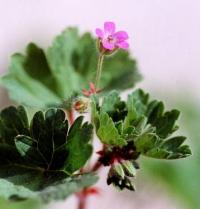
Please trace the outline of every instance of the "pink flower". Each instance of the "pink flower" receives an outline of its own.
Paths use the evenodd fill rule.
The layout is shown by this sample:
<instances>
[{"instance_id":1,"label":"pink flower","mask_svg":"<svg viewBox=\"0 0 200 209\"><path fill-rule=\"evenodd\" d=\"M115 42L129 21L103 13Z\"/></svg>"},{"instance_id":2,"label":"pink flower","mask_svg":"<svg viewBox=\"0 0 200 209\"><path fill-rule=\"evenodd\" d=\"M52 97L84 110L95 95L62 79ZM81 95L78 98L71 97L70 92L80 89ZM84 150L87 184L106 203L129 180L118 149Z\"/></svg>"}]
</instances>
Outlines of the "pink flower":
<instances>
[{"instance_id":1,"label":"pink flower","mask_svg":"<svg viewBox=\"0 0 200 209\"><path fill-rule=\"evenodd\" d=\"M96 89L95 85L91 82L89 83L90 89L89 90L83 89L82 92L84 95L89 97L94 94L98 93L102 90Z\"/></svg>"},{"instance_id":2,"label":"pink flower","mask_svg":"<svg viewBox=\"0 0 200 209\"><path fill-rule=\"evenodd\" d=\"M104 25L104 30L103 30L99 28L96 29L96 34L101 42L104 49L111 51L112 51L119 48L123 49L127 49L129 48L129 44L125 41L129 38L127 33L124 31L120 31L116 32L115 22L105 22Z\"/></svg>"}]
</instances>

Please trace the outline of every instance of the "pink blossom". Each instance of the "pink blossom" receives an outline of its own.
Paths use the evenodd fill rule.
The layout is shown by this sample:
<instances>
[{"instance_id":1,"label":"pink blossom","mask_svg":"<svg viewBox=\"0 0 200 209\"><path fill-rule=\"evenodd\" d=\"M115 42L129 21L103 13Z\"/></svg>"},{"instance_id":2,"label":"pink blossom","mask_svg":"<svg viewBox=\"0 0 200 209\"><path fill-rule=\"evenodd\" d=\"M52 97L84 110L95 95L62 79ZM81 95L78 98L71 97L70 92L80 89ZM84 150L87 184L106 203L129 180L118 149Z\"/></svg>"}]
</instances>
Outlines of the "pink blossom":
<instances>
[{"instance_id":1,"label":"pink blossom","mask_svg":"<svg viewBox=\"0 0 200 209\"><path fill-rule=\"evenodd\" d=\"M96 29L96 34L101 42L104 49L111 51L112 51L118 48L124 49L128 49L129 48L129 44L125 41L129 38L127 32L123 31L120 31L116 32L115 22L105 22L104 25L104 30L103 30L99 28Z\"/></svg>"}]
</instances>

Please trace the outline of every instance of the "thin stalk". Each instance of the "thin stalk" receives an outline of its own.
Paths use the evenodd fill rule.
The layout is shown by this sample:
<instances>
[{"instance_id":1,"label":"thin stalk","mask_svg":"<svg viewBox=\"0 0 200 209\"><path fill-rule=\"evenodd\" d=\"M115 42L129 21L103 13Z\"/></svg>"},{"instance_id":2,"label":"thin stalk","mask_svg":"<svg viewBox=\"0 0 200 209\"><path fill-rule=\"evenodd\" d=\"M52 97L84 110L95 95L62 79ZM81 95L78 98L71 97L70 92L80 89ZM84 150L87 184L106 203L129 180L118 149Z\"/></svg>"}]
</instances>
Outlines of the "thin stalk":
<instances>
[{"instance_id":1,"label":"thin stalk","mask_svg":"<svg viewBox=\"0 0 200 209\"><path fill-rule=\"evenodd\" d=\"M97 69L96 76L95 85L97 89L99 86L101 76L103 63L104 59L104 53L100 53L98 60Z\"/></svg>"},{"instance_id":2,"label":"thin stalk","mask_svg":"<svg viewBox=\"0 0 200 209\"><path fill-rule=\"evenodd\" d=\"M95 87L98 88L99 86L100 81L101 77L102 69L104 58L104 54L103 52L99 54L98 62L97 65L97 69L95 83ZM87 199L88 195L86 191L86 188L84 189L79 193L78 198L78 209L86 209L87 207ZM94 171L92 172L99 170L99 169L102 165L98 160L97 161L91 169L91 171ZM71 120L72 116L72 112L70 111L68 111L68 117L71 124L73 123L73 120Z\"/></svg>"}]
</instances>

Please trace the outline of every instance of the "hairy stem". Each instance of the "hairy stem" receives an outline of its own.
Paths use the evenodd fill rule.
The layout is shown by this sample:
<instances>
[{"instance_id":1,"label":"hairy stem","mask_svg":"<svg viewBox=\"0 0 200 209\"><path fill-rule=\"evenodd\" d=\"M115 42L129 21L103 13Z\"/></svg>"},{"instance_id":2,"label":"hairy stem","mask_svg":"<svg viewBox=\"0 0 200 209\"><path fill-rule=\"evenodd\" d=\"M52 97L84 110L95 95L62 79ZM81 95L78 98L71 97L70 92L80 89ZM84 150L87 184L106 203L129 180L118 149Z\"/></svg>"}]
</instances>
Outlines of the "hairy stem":
<instances>
[{"instance_id":1,"label":"hairy stem","mask_svg":"<svg viewBox=\"0 0 200 209\"><path fill-rule=\"evenodd\" d=\"M87 189L89 188L84 188L78 195L78 205L77 209L86 209L87 207L87 199L89 195L89 193L87 193ZM95 85L97 89L99 86L101 75L102 69L104 58L104 52L100 53L98 60L96 76L96 78ZM99 170L101 168L102 164L99 160L98 158L96 162L90 170L91 172L95 172ZM73 124L74 119L72 110L69 110L67 111L68 117L70 124ZM85 169L80 169L81 174L84 170ZM105 145L103 148L104 151L105 147Z\"/></svg>"},{"instance_id":2,"label":"hairy stem","mask_svg":"<svg viewBox=\"0 0 200 209\"><path fill-rule=\"evenodd\" d=\"M96 76L95 85L97 89L99 86L101 76L103 63L104 57L104 53L100 53L98 60L97 69Z\"/></svg>"}]
</instances>

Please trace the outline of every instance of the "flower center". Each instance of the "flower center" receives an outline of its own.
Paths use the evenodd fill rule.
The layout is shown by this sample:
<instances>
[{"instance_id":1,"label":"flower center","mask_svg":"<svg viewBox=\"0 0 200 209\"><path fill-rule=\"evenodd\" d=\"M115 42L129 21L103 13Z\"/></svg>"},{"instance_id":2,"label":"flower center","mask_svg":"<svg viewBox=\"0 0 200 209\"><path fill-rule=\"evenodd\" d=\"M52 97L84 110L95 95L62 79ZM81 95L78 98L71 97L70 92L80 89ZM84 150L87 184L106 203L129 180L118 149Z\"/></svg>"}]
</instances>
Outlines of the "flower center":
<instances>
[{"instance_id":1,"label":"flower center","mask_svg":"<svg viewBox=\"0 0 200 209\"><path fill-rule=\"evenodd\" d=\"M111 35L110 34L107 38L107 39L109 43L113 43L113 45L116 41L115 38Z\"/></svg>"}]
</instances>

